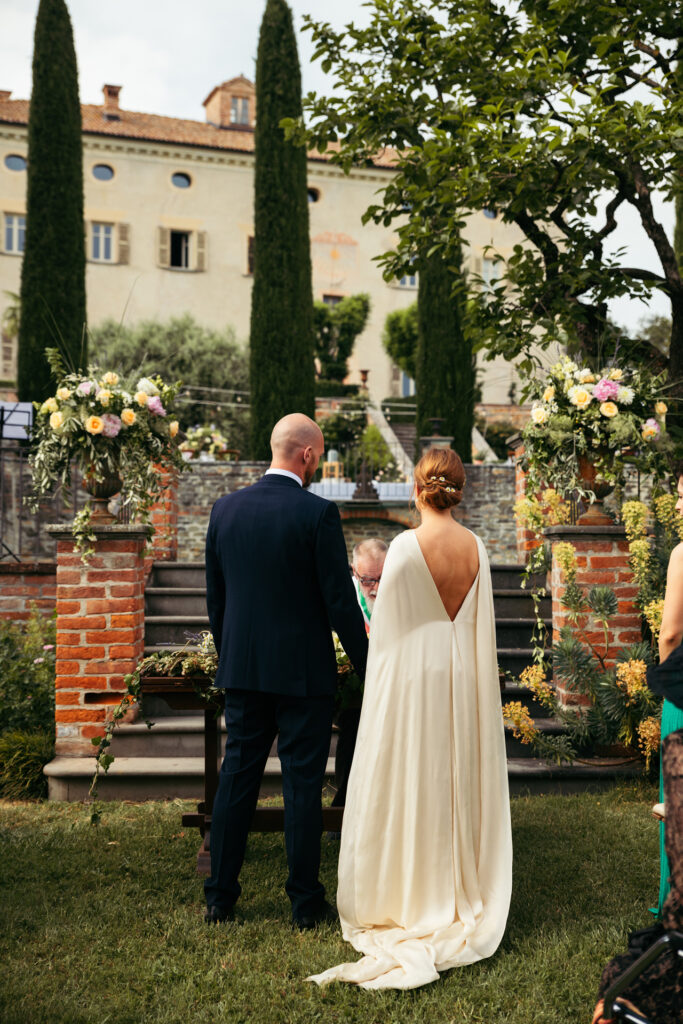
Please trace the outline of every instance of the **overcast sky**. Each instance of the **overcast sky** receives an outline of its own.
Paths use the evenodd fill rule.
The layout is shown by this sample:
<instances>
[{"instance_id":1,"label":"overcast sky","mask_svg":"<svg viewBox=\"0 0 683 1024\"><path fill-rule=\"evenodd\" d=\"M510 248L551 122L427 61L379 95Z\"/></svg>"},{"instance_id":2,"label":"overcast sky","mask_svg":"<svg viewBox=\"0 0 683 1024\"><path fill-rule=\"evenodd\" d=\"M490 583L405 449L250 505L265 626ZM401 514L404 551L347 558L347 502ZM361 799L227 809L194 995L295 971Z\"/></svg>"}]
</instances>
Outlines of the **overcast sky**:
<instances>
[{"instance_id":1,"label":"overcast sky","mask_svg":"<svg viewBox=\"0 0 683 1024\"><path fill-rule=\"evenodd\" d=\"M122 85L121 106L126 109L204 121L202 102L214 86L241 73L253 79L259 26L264 6L262 0L67 0L74 30L79 72L81 102L101 104L103 83ZM31 88L31 63L34 23L39 0L0 0L0 89L11 90L14 98L29 98ZM310 35L300 30L304 13L331 22L336 28L351 20L366 20L361 0L289 0L297 32L304 92L312 89L324 93L330 86L318 64L311 64ZM629 249L628 262L660 272L655 252L630 210L622 217L616 245ZM611 310L618 321L632 328L647 311L642 304L620 300ZM669 302L659 296L652 302L652 311L669 314ZM660 208L667 231L672 232L673 210Z\"/></svg>"}]
</instances>

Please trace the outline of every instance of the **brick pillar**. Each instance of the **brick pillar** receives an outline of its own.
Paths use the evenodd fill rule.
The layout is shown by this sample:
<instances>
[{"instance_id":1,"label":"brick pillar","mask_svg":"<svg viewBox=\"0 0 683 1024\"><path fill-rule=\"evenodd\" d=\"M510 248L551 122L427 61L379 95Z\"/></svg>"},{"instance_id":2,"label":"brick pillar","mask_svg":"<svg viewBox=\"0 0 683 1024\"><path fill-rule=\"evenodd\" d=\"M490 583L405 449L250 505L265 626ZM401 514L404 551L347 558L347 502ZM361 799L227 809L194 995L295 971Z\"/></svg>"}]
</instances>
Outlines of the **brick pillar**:
<instances>
[{"instance_id":1,"label":"brick pillar","mask_svg":"<svg viewBox=\"0 0 683 1024\"><path fill-rule=\"evenodd\" d=\"M95 552L87 565L82 564L80 553L75 552L70 524L46 527L57 540L57 595L56 686L56 755L93 756L94 750L91 739L101 733L108 707L106 703L86 702L87 693L123 691L123 675L132 672L144 653L144 566L143 551L150 529L142 525L114 524L93 527Z\"/></svg>"},{"instance_id":2,"label":"brick pillar","mask_svg":"<svg viewBox=\"0 0 683 1024\"><path fill-rule=\"evenodd\" d=\"M555 554L555 545L560 542L569 542L575 547L577 568L576 583L585 591L598 584L610 586L618 599L618 609L609 626L606 665L612 665L619 650L642 639L641 626L641 615L635 603L638 590L629 563L628 543L624 528L620 526L577 526L561 525L547 528L544 532L552 544L553 554L551 575L553 643L559 639L559 629L569 624L568 611L559 601L566 587ZM559 681L555 680L558 695L564 705L589 703L588 699L564 690ZM604 632L600 629L586 634L602 655L605 645Z\"/></svg>"},{"instance_id":3,"label":"brick pillar","mask_svg":"<svg viewBox=\"0 0 683 1024\"><path fill-rule=\"evenodd\" d=\"M155 530L151 540L151 550L145 555L145 579L149 578L152 567L153 561L177 561L178 539L178 478L177 473L160 471L165 487L159 501L155 503L150 512L150 521Z\"/></svg>"}]
</instances>

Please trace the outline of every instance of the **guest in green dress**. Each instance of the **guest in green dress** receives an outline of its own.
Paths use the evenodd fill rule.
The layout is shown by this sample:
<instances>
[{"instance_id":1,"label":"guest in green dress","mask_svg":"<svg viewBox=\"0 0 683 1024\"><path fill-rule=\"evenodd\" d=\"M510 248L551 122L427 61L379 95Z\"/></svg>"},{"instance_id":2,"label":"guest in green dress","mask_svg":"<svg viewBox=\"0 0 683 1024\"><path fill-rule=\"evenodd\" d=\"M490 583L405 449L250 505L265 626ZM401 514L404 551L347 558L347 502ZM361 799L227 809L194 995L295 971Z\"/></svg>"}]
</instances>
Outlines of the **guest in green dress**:
<instances>
[{"instance_id":1,"label":"guest in green dress","mask_svg":"<svg viewBox=\"0 0 683 1024\"><path fill-rule=\"evenodd\" d=\"M671 655L671 662L660 672L652 672L652 679L666 680L661 688L651 683L653 690L664 693L661 724L661 740L671 733L683 727L683 702L680 697L683 692L683 649L681 645L683 638L683 542L675 547L670 556L659 644L660 666ZM660 825L660 884L657 916L661 916L663 904L670 890L669 878L670 870L665 849L665 826L663 821ZM683 516L683 460L676 465L678 499L675 510ZM664 800L663 775L660 769L660 801Z\"/></svg>"}]
</instances>

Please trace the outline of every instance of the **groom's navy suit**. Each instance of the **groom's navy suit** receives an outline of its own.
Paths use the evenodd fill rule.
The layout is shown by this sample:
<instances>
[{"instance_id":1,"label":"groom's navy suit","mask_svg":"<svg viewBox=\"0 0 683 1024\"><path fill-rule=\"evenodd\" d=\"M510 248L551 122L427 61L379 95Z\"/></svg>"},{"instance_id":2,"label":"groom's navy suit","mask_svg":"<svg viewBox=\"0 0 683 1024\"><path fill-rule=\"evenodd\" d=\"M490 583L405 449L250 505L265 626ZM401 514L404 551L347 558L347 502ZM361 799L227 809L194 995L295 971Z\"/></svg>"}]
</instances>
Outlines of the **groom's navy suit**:
<instances>
[{"instance_id":1,"label":"groom's navy suit","mask_svg":"<svg viewBox=\"0 0 683 1024\"><path fill-rule=\"evenodd\" d=\"M225 689L227 744L212 815L211 836L212 875L205 884L207 904L222 913L230 910L241 892L238 879L267 756L277 733L285 806L285 834L289 871L286 889L291 900L294 919L316 915L324 904L324 890L318 879L322 824L321 791L329 748L337 667L330 629L335 629L357 672L364 677L367 648L366 631L350 577L339 513L335 505L302 489L294 478L272 473L251 486L219 499L213 507L206 542L207 603L212 633L219 656L216 686Z\"/></svg>"}]
</instances>

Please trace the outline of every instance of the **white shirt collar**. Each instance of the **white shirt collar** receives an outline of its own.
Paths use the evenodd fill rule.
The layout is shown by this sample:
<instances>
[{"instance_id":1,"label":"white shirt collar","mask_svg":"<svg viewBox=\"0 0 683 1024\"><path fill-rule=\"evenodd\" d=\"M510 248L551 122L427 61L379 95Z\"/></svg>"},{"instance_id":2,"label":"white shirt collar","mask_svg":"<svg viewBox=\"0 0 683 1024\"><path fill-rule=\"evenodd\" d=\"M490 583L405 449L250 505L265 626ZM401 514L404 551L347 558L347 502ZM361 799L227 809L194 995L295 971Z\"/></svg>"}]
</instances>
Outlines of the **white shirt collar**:
<instances>
[{"instance_id":1,"label":"white shirt collar","mask_svg":"<svg viewBox=\"0 0 683 1024\"><path fill-rule=\"evenodd\" d=\"M303 486L302 480L299 476L292 472L285 469L277 468L270 468L266 471L265 475L272 474L276 475L280 475L291 478L297 482L299 486Z\"/></svg>"}]
</instances>

